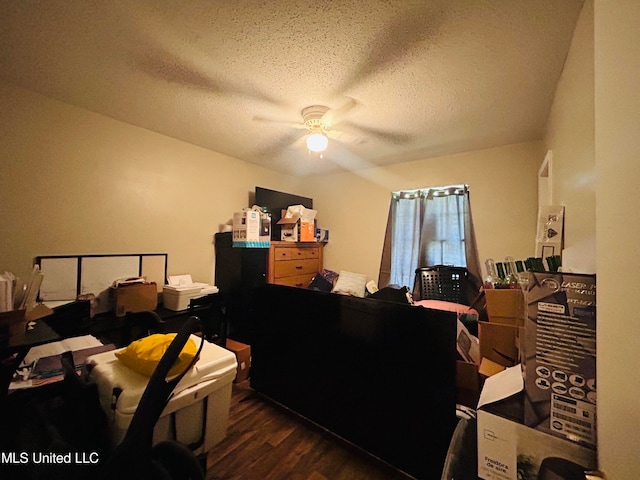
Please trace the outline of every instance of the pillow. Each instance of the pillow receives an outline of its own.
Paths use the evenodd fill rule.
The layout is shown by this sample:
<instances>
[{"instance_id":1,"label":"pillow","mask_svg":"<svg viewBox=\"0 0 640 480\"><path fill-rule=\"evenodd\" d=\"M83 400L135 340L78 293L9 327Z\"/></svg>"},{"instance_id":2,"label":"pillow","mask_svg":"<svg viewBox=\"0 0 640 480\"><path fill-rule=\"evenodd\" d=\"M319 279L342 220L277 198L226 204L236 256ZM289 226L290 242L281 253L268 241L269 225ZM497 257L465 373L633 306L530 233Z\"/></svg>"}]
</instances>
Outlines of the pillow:
<instances>
[{"instance_id":1,"label":"pillow","mask_svg":"<svg viewBox=\"0 0 640 480\"><path fill-rule=\"evenodd\" d=\"M367 276L364 274L355 273L347 271L340 271L338 278L332 290L333 293L336 293L354 296L364 298L365 294L365 288L367 281Z\"/></svg>"},{"instance_id":2,"label":"pillow","mask_svg":"<svg viewBox=\"0 0 640 480\"><path fill-rule=\"evenodd\" d=\"M388 285L390 286L384 287L373 293L368 296L368 298L377 299L399 303L404 304L412 304L414 303L412 295L410 290L406 287L399 287Z\"/></svg>"},{"instance_id":3,"label":"pillow","mask_svg":"<svg viewBox=\"0 0 640 480\"><path fill-rule=\"evenodd\" d=\"M323 269L319 274L333 285L337 279L339 275L338 272L336 272L332 270L327 269Z\"/></svg>"},{"instance_id":4,"label":"pillow","mask_svg":"<svg viewBox=\"0 0 640 480\"><path fill-rule=\"evenodd\" d=\"M314 290L326 292L331 292L332 288L333 288L333 284L322 275L319 273L314 276L308 287L309 289Z\"/></svg>"},{"instance_id":5,"label":"pillow","mask_svg":"<svg viewBox=\"0 0 640 480\"><path fill-rule=\"evenodd\" d=\"M175 333L168 334L154 334L133 342L123 349L115 352L116 357L125 365L136 372L147 376L151 376L162 357L175 337ZM178 357L175 364L168 372L168 376L173 376L179 374L186 368L196 355L198 348L192 338L189 338Z\"/></svg>"},{"instance_id":6,"label":"pillow","mask_svg":"<svg viewBox=\"0 0 640 480\"><path fill-rule=\"evenodd\" d=\"M478 311L475 309L467 305L451 302L439 300L428 299L426 300L415 301L414 304L415 305L438 310L443 310L457 313L458 315L465 314L473 314L478 315Z\"/></svg>"}]
</instances>

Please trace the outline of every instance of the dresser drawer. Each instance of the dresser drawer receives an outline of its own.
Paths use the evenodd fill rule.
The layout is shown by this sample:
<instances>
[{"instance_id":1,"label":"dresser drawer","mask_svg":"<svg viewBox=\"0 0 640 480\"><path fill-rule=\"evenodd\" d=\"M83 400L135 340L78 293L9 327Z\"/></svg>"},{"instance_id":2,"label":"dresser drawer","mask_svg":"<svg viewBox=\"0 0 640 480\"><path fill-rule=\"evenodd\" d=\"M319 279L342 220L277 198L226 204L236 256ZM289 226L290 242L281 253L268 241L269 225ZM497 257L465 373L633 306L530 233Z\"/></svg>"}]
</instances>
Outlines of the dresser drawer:
<instances>
[{"instance_id":1,"label":"dresser drawer","mask_svg":"<svg viewBox=\"0 0 640 480\"><path fill-rule=\"evenodd\" d=\"M292 258L292 252L295 248L281 247L275 247L274 250L274 261L280 261L291 260Z\"/></svg>"},{"instance_id":2,"label":"dresser drawer","mask_svg":"<svg viewBox=\"0 0 640 480\"><path fill-rule=\"evenodd\" d=\"M275 266L274 276L276 280L283 277L294 276L304 274L316 274L319 270L319 263L317 259L303 259L297 260L293 260L276 262L274 268Z\"/></svg>"},{"instance_id":3,"label":"dresser drawer","mask_svg":"<svg viewBox=\"0 0 640 480\"><path fill-rule=\"evenodd\" d=\"M312 258L316 259L320 258L320 250L317 246L312 248L299 248L301 257L307 259L312 259Z\"/></svg>"},{"instance_id":4,"label":"dresser drawer","mask_svg":"<svg viewBox=\"0 0 640 480\"><path fill-rule=\"evenodd\" d=\"M276 284L289 286L301 288L307 288L311 282L315 275L315 273L306 274L286 277L276 279L274 283Z\"/></svg>"},{"instance_id":5,"label":"dresser drawer","mask_svg":"<svg viewBox=\"0 0 640 480\"><path fill-rule=\"evenodd\" d=\"M320 252L318 247L311 247L307 248L299 247L274 247L274 260L278 261L300 259L312 259L320 257Z\"/></svg>"}]
</instances>

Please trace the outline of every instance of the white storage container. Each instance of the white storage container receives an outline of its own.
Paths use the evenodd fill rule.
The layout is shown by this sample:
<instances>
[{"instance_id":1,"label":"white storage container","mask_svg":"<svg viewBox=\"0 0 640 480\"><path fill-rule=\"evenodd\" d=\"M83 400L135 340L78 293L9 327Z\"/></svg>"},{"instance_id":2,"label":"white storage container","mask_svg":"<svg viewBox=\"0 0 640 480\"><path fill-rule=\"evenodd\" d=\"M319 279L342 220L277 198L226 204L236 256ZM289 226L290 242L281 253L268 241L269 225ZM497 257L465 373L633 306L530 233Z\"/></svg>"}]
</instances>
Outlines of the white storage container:
<instances>
[{"instance_id":1,"label":"white storage container","mask_svg":"<svg viewBox=\"0 0 640 480\"><path fill-rule=\"evenodd\" d=\"M236 357L232 352L206 341L195 366L182 379L173 391L173 395L161 415L155 427L153 439L154 444L163 440L176 440L189 446L198 455L206 452L226 437L232 385L237 369ZM150 378L129 369L116 358L114 350L89 357L86 362L90 369L90 377L98 386L101 405L108 418L109 433L113 448L122 441L148 382ZM192 334L192 338L199 346L200 338Z\"/></svg>"}]
</instances>

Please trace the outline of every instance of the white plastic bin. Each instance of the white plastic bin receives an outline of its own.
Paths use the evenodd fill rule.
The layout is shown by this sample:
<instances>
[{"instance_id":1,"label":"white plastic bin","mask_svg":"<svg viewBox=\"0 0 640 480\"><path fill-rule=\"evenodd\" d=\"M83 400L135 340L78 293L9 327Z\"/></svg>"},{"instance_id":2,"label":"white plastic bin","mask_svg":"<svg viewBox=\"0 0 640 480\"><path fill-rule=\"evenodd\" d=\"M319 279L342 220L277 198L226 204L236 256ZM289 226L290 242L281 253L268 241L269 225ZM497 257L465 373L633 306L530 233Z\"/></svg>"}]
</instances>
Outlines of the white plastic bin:
<instances>
[{"instance_id":1,"label":"white plastic bin","mask_svg":"<svg viewBox=\"0 0 640 480\"><path fill-rule=\"evenodd\" d=\"M176 440L189 446L198 455L206 452L223 439L226 435L232 386L236 374L237 364L235 355L226 349L205 341L199 360L189 372L183 377L174 390L171 398L155 426L153 440L154 444L163 440ZM113 448L122 441L148 382L150 378L133 371L120 362L115 355L115 351L109 351L89 357L86 362L90 369L90 377L98 386L101 405L107 416L111 441ZM192 338L198 346L201 339L193 334Z\"/></svg>"}]
</instances>

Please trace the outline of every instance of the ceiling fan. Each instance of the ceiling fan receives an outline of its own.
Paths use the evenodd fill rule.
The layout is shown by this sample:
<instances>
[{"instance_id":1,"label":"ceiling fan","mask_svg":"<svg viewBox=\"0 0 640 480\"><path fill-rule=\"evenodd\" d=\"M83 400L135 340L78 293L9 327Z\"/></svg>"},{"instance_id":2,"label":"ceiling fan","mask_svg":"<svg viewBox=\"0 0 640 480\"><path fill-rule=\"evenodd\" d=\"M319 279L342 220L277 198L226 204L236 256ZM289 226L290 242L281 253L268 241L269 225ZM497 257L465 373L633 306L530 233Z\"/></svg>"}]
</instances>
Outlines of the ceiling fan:
<instances>
[{"instance_id":1,"label":"ceiling fan","mask_svg":"<svg viewBox=\"0 0 640 480\"><path fill-rule=\"evenodd\" d=\"M294 147L303 142L309 151L315 153L319 153L322 159L322 154L327 148L329 141L329 137L333 140L345 141L350 135L354 141L356 137L343 130L349 130L349 128L345 123L344 128L336 128L337 125L342 123L344 118L348 112L358 105L355 99L350 98L344 105L336 109L332 109L323 105L313 105L306 107L301 111L302 121L294 123L268 119L263 117L253 117L257 121L275 123L287 125L293 128L308 130L308 134L294 142Z\"/></svg>"},{"instance_id":2,"label":"ceiling fan","mask_svg":"<svg viewBox=\"0 0 640 480\"><path fill-rule=\"evenodd\" d=\"M257 121L286 125L292 128L308 130L308 135L299 138L290 145L295 148L305 145L309 152L318 153L322 159L322 153L327 149L330 139L341 143L347 146L365 142L371 138L387 143L402 144L411 141L411 136L407 134L357 125L345 120L348 114L361 103L350 97L345 104L335 110L322 105L314 105L306 107L301 111L302 122L288 122L256 116L252 118ZM284 146L280 144L277 148Z\"/></svg>"}]
</instances>

